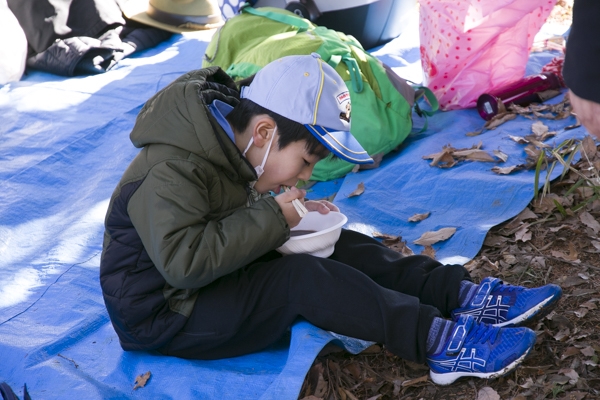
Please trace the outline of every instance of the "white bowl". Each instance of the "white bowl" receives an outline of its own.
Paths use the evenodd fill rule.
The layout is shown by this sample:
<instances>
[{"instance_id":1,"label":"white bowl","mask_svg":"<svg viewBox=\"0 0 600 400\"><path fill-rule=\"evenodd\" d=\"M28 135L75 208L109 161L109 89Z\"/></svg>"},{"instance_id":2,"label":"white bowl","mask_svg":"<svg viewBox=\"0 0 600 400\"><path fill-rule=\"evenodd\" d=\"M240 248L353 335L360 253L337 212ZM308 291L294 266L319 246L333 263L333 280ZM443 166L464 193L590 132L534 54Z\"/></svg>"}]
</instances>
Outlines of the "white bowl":
<instances>
[{"instance_id":1,"label":"white bowl","mask_svg":"<svg viewBox=\"0 0 600 400\"><path fill-rule=\"evenodd\" d=\"M334 247L341 233L341 228L347 222L347 218L343 213L331 211L325 215L315 211L312 211L305 215L297 226L291 229L291 238L276 250L284 255L303 253L325 258L330 256L334 252ZM294 232L298 233L298 231L315 231L314 233L310 233L294 236Z\"/></svg>"}]
</instances>

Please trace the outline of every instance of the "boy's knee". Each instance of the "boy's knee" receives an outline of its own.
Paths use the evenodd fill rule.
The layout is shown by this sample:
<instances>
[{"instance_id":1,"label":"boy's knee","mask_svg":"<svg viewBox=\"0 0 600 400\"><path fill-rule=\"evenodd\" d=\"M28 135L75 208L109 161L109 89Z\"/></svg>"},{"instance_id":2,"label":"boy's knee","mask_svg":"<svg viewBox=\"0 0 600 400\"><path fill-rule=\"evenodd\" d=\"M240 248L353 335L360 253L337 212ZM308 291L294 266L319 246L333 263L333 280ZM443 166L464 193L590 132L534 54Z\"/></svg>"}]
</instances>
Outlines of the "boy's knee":
<instances>
[{"instance_id":1,"label":"boy's knee","mask_svg":"<svg viewBox=\"0 0 600 400\"><path fill-rule=\"evenodd\" d=\"M309 277L313 278L322 275L326 270L323 265L322 261L323 259L307 254L291 254L293 255L288 255L282 258L279 268L280 268L295 281L299 281L305 278L302 277Z\"/></svg>"}]
</instances>

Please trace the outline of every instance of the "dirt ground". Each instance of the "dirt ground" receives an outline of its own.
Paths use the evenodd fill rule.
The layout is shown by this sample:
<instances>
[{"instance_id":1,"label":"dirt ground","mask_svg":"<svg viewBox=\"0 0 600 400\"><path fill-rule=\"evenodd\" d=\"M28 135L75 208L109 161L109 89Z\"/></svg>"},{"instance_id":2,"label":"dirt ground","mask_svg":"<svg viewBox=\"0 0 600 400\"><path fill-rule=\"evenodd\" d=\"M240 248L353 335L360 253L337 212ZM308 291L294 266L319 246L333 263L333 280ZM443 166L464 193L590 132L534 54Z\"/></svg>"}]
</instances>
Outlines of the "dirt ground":
<instances>
[{"instance_id":1,"label":"dirt ground","mask_svg":"<svg viewBox=\"0 0 600 400\"><path fill-rule=\"evenodd\" d=\"M388 352L382 345L375 345L357 356L338 351L319 356L307 376L300 397L307 400L326 399L352 400L357 399L486 399L600 399L600 372L598 356L600 352L600 292L600 242L598 234L600 229L600 209L598 172L600 167L600 145L589 161L584 160L573 165L573 171L560 180L551 183L551 192L529 205L519 216L491 229L479 254L466 266L476 282L486 276L496 276L510 283L531 287L552 283L559 284L563 289L563 296L556 309L546 317L530 326L536 332L538 339L533 351L518 369L496 380L462 379L446 387L433 384L428 377L428 370L426 366L405 361ZM591 172L591 182L597 185L595 190L584 184L573 189L580 176ZM579 211L572 210L587 202Z\"/></svg>"},{"instance_id":2,"label":"dirt ground","mask_svg":"<svg viewBox=\"0 0 600 400\"><path fill-rule=\"evenodd\" d=\"M532 287L554 282L563 288L563 297L554 311L530 326L537 334L537 341L534 349L519 368L501 378L489 380L463 378L448 386L436 386L428 377L428 367L403 360L388 352L383 345L376 344L357 356L327 348L317 357L306 378L299 397L304 400L333 399L349 400L428 399L476 399L481 400L510 399L600 399L600 369L599 365L600 343L600 242L599 236L600 226L600 149L590 139L577 143L585 151L581 161L571 164L571 171L562 178L548 183L548 190L531 203L519 216L491 229L478 255L466 265L476 282L487 276L496 276L512 284ZM563 21L570 18L572 1L559 1L551 17Z\"/></svg>"}]
</instances>

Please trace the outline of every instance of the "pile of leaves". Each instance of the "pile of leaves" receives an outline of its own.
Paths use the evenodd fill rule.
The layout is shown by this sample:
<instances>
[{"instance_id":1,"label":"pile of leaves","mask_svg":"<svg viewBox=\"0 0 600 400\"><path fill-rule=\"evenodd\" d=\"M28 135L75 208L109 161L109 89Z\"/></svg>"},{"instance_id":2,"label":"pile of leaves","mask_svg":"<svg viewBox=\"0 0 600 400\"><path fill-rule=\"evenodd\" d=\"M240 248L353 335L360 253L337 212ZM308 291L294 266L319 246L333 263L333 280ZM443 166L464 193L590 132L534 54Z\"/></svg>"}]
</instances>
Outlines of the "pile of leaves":
<instances>
[{"instance_id":1,"label":"pile of leaves","mask_svg":"<svg viewBox=\"0 0 600 400\"><path fill-rule=\"evenodd\" d=\"M401 359L386 350L384 345L377 344L358 355L351 355L332 346L326 347L316 360L306 377L300 396L303 400L332 399L350 400L361 399L377 400L398 399L543 399L547 398L600 399L600 312L600 222L600 150L589 136L582 141L572 141L545 152L549 169L557 162L567 166L563 175L555 181L547 181L542 192L517 217L491 229L480 252L466 267L476 283L486 276L498 277L511 284L533 287L551 283L559 284L563 289L563 297L554 311L530 327L536 332L538 339L533 351L518 369L496 380L462 379L449 386L436 386L428 377L428 367ZM379 234L387 246L407 255L413 253L402 238ZM582 158L575 164L565 151L579 152ZM563 161L552 160L552 153ZM425 214L414 218L427 218Z\"/></svg>"}]
</instances>

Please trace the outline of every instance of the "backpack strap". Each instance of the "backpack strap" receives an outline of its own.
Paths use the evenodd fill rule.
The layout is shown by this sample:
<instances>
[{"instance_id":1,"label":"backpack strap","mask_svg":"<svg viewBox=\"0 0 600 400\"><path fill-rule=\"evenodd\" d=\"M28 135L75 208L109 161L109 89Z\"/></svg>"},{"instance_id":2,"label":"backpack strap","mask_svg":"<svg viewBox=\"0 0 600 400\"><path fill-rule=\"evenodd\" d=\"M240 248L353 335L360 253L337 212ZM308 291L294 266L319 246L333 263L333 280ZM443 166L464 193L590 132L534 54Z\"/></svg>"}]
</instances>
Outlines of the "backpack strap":
<instances>
[{"instance_id":1,"label":"backpack strap","mask_svg":"<svg viewBox=\"0 0 600 400\"><path fill-rule=\"evenodd\" d=\"M241 9L241 12L263 17L295 27L298 29L298 33L307 31L315 27L305 19L294 15L284 14L268 11L261 9L256 9L250 6L246 3ZM353 89L357 94L363 91L363 82L360 73L360 69L356 61L349 53L342 55L332 55L327 62L334 68L341 62L344 62L348 68L351 78Z\"/></svg>"},{"instance_id":2,"label":"backpack strap","mask_svg":"<svg viewBox=\"0 0 600 400\"><path fill-rule=\"evenodd\" d=\"M358 64L354 58L349 55L351 54L347 54L342 56L341 60L345 63L348 68L351 78L353 89L356 93L362 92L364 87Z\"/></svg>"}]
</instances>

